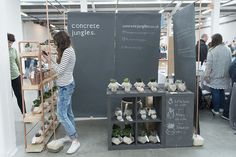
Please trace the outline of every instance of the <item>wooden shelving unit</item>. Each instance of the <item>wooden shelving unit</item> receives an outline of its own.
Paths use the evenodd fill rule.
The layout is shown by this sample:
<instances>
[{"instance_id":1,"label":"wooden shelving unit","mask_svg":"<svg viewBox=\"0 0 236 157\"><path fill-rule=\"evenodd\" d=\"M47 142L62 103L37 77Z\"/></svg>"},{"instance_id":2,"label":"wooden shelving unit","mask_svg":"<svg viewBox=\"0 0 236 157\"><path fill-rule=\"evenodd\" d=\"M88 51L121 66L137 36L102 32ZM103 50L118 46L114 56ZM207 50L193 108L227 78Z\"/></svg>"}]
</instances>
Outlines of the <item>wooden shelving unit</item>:
<instances>
[{"instance_id":1,"label":"wooden shelving unit","mask_svg":"<svg viewBox=\"0 0 236 157\"><path fill-rule=\"evenodd\" d=\"M38 91L39 95L37 99L40 101L40 106L42 110L41 112L37 114L30 111L23 111L24 131L25 151L28 152L34 152L34 153L43 151L50 138L54 135L55 139L55 130L58 126L58 122L56 122L55 113L55 108L56 100L54 95L55 91L53 89L54 81L57 77L52 71L50 63L48 63L49 71L48 77L44 78L43 73L43 67L44 63L40 45L39 42L21 41L23 42L19 42L20 64L21 79L22 89L22 99L23 109L32 104L25 104L24 102L25 98L24 91L34 90ZM28 58L37 59L37 66L33 68L32 74L30 77L34 76L30 81L26 81L23 76L24 67L23 61ZM33 144L28 140L33 138L33 137L37 132L38 128L42 129L43 135L42 134L43 142L39 144ZM26 44L29 45L34 45L34 51L26 52L24 48ZM45 123L50 115L54 118L52 120L46 129L45 127ZM44 92L47 92L51 94L51 98L45 98ZM29 130L30 124L35 124L30 128ZM35 74L37 69L37 75ZM44 103L47 102L47 105Z\"/></svg>"}]
</instances>

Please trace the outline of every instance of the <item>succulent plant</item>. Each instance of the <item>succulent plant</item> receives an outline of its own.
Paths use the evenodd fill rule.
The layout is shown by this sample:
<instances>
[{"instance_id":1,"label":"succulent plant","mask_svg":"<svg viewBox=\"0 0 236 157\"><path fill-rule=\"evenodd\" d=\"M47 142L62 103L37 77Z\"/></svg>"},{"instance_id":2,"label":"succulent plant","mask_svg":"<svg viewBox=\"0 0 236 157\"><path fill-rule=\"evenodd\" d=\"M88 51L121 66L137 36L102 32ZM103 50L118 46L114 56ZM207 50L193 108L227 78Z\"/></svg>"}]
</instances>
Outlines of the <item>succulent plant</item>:
<instances>
[{"instance_id":1,"label":"succulent plant","mask_svg":"<svg viewBox=\"0 0 236 157\"><path fill-rule=\"evenodd\" d=\"M118 82L114 79L110 79L110 83L115 83Z\"/></svg>"},{"instance_id":2,"label":"succulent plant","mask_svg":"<svg viewBox=\"0 0 236 157\"><path fill-rule=\"evenodd\" d=\"M137 82L142 82L142 79L141 78L137 78L136 81Z\"/></svg>"},{"instance_id":3,"label":"succulent plant","mask_svg":"<svg viewBox=\"0 0 236 157\"><path fill-rule=\"evenodd\" d=\"M156 79L154 78L150 78L150 82L156 82Z\"/></svg>"},{"instance_id":4,"label":"succulent plant","mask_svg":"<svg viewBox=\"0 0 236 157\"><path fill-rule=\"evenodd\" d=\"M128 83L130 82L129 79L130 78L125 78L123 81L123 82Z\"/></svg>"}]
</instances>

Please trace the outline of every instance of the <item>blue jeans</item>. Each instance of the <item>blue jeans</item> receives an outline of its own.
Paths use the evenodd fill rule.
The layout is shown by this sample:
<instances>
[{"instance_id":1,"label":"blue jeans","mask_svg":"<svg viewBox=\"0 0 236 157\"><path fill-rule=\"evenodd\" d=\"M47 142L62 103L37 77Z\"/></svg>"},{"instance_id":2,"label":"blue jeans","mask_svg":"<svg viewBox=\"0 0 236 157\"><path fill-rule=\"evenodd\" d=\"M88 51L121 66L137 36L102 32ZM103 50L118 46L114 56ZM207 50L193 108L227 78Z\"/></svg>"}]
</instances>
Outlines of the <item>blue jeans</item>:
<instances>
[{"instance_id":1,"label":"blue jeans","mask_svg":"<svg viewBox=\"0 0 236 157\"><path fill-rule=\"evenodd\" d=\"M78 133L77 135L74 119L74 115L72 109L72 103L71 98L74 91L75 85L73 81L72 83L66 86L59 86L58 92L59 91L58 95L57 110L58 115L59 119L59 120L62 124L67 134L72 140L77 138L78 137Z\"/></svg>"},{"instance_id":2,"label":"blue jeans","mask_svg":"<svg viewBox=\"0 0 236 157\"><path fill-rule=\"evenodd\" d=\"M223 109L224 107L225 100L225 96L224 89L217 89L211 88L212 99L213 107L214 111L218 112L220 110L218 109Z\"/></svg>"}]
</instances>

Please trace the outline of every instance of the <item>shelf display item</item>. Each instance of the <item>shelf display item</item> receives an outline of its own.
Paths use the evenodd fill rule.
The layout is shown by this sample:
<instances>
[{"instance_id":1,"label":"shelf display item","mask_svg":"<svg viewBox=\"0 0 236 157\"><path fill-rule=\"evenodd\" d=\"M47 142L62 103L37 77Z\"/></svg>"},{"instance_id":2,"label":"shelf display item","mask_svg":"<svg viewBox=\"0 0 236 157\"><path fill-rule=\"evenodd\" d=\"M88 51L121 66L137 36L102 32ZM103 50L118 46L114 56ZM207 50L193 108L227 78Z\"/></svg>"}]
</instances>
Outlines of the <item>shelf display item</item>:
<instances>
[{"instance_id":1,"label":"shelf display item","mask_svg":"<svg viewBox=\"0 0 236 157\"><path fill-rule=\"evenodd\" d=\"M193 134L193 146L203 146L204 144L204 137L203 139L200 135L196 134Z\"/></svg>"},{"instance_id":2,"label":"shelf display item","mask_svg":"<svg viewBox=\"0 0 236 157\"><path fill-rule=\"evenodd\" d=\"M174 80L173 76L169 76L167 77L166 78L165 85L165 89L169 91L170 92L175 92L177 89L177 87L175 83L174 84Z\"/></svg>"},{"instance_id":3,"label":"shelf display item","mask_svg":"<svg viewBox=\"0 0 236 157\"><path fill-rule=\"evenodd\" d=\"M141 100L136 103L139 105L139 109L138 113L140 114L141 119L143 119L143 120L147 119L147 113L145 107L144 108Z\"/></svg>"},{"instance_id":4,"label":"shelf display item","mask_svg":"<svg viewBox=\"0 0 236 157\"><path fill-rule=\"evenodd\" d=\"M110 84L109 82L108 87L111 91L112 92L116 92L119 87L119 83L114 79L110 79Z\"/></svg>"},{"instance_id":5,"label":"shelf display item","mask_svg":"<svg viewBox=\"0 0 236 157\"><path fill-rule=\"evenodd\" d=\"M150 116L153 120L157 119L156 111L155 108L151 107L146 107L146 112L147 110L148 116Z\"/></svg>"},{"instance_id":6,"label":"shelf display item","mask_svg":"<svg viewBox=\"0 0 236 157\"><path fill-rule=\"evenodd\" d=\"M33 103L31 110L32 114L38 114L42 113L42 109L43 111L41 104L41 100L38 98L34 100Z\"/></svg>"},{"instance_id":7,"label":"shelf display item","mask_svg":"<svg viewBox=\"0 0 236 157\"><path fill-rule=\"evenodd\" d=\"M181 80L176 80L175 85L176 83L177 89L178 91L182 92L186 91L186 86L185 82L184 82Z\"/></svg>"},{"instance_id":8,"label":"shelf display item","mask_svg":"<svg viewBox=\"0 0 236 157\"><path fill-rule=\"evenodd\" d=\"M144 89L145 85L141 79L137 79L134 85L137 91L140 92L144 92Z\"/></svg>"},{"instance_id":9,"label":"shelf display item","mask_svg":"<svg viewBox=\"0 0 236 157\"><path fill-rule=\"evenodd\" d=\"M153 143L160 143L160 139L156 131L151 131L149 137L148 137L150 142Z\"/></svg>"},{"instance_id":10,"label":"shelf display item","mask_svg":"<svg viewBox=\"0 0 236 157\"><path fill-rule=\"evenodd\" d=\"M123 130L123 137L124 135L123 140L124 143L129 145L133 143L134 141L134 137L133 136L134 132L132 126L130 125L125 125L125 128Z\"/></svg>"},{"instance_id":11,"label":"shelf display item","mask_svg":"<svg viewBox=\"0 0 236 157\"><path fill-rule=\"evenodd\" d=\"M121 130L120 126L116 125L113 125L112 136L112 142L113 144L118 145L122 143L123 142L122 135L122 128Z\"/></svg>"},{"instance_id":12,"label":"shelf display item","mask_svg":"<svg viewBox=\"0 0 236 157\"><path fill-rule=\"evenodd\" d=\"M152 92L156 92L158 87L158 82L157 84L156 79L150 79L150 80L147 85L150 89Z\"/></svg>"},{"instance_id":13,"label":"shelf display item","mask_svg":"<svg viewBox=\"0 0 236 157\"><path fill-rule=\"evenodd\" d=\"M42 143L44 139L42 134L38 133L37 134L36 133L32 139L32 144L41 144Z\"/></svg>"},{"instance_id":14,"label":"shelf display item","mask_svg":"<svg viewBox=\"0 0 236 157\"><path fill-rule=\"evenodd\" d=\"M126 119L126 120L131 121L133 121L132 115L133 113L132 108L130 108L130 106L133 107L133 102L130 102L122 100L121 102L121 106L123 109L123 104L125 106L124 109L124 115Z\"/></svg>"},{"instance_id":15,"label":"shelf display item","mask_svg":"<svg viewBox=\"0 0 236 157\"><path fill-rule=\"evenodd\" d=\"M150 142L148 137L147 132L146 130L141 130L138 136L138 142L144 144Z\"/></svg>"},{"instance_id":16,"label":"shelf display item","mask_svg":"<svg viewBox=\"0 0 236 157\"><path fill-rule=\"evenodd\" d=\"M115 111L116 119L119 121L124 121L123 117L123 113L121 108L117 107Z\"/></svg>"},{"instance_id":17,"label":"shelf display item","mask_svg":"<svg viewBox=\"0 0 236 157\"><path fill-rule=\"evenodd\" d=\"M49 152L56 153L60 152L63 148L64 146L64 142L63 144L62 140L54 140L50 142L47 144L47 149Z\"/></svg>"},{"instance_id":18,"label":"shelf display item","mask_svg":"<svg viewBox=\"0 0 236 157\"><path fill-rule=\"evenodd\" d=\"M127 78L126 77L123 81L122 85L121 83L122 88L126 91L124 92L130 92L130 90L132 86L132 84L131 84L129 79Z\"/></svg>"}]
</instances>

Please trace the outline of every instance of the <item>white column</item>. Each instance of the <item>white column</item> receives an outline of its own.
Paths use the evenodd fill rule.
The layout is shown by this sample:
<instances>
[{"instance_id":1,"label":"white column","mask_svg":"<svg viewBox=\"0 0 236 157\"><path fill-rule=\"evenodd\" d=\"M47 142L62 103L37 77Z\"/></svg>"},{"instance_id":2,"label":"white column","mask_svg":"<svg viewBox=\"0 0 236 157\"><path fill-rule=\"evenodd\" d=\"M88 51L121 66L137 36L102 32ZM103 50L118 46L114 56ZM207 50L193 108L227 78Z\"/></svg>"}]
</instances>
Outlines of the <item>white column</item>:
<instances>
[{"instance_id":1,"label":"white column","mask_svg":"<svg viewBox=\"0 0 236 157\"><path fill-rule=\"evenodd\" d=\"M88 12L87 4L87 0L83 0L79 1L81 2L81 12Z\"/></svg>"},{"instance_id":2,"label":"white column","mask_svg":"<svg viewBox=\"0 0 236 157\"><path fill-rule=\"evenodd\" d=\"M219 25L220 19L220 1L218 0L212 0L213 6L212 5L211 20L211 35L216 34L214 33L219 33L219 31L220 23Z\"/></svg>"},{"instance_id":3,"label":"white column","mask_svg":"<svg viewBox=\"0 0 236 157\"><path fill-rule=\"evenodd\" d=\"M22 28L20 12L20 0L1 0L0 11L5 14L0 15L0 21L2 21L0 27L0 48L1 52L0 63L1 63L0 70L1 75L0 88L0 157L11 157L15 154L17 150L16 146L16 142L14 114L14 109L12 101L13 100L12 93L10 73L10 69L9 56L8 48L7 33L10 32L15 34L17 41L22 40ZM17 42L15 42L14 46L17 47ZM19 136L22 137L22 135Z\"/></svg>"}]
</instances>

